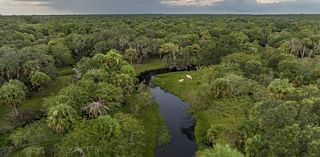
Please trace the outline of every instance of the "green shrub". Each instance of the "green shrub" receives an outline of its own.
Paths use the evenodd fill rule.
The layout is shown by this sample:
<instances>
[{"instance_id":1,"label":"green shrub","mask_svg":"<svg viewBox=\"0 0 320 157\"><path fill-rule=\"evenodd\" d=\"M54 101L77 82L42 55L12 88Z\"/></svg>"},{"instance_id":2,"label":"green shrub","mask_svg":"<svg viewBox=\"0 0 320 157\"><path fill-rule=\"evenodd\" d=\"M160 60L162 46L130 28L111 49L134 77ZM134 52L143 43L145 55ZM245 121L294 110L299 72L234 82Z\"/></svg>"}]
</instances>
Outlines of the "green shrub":
<instances>
[{"instance_id":1,"label":"green shrub","mask_svg":"<svg viewBox=\"0 0 320 157\"><path fill-rule=\"evenodd\" d=\"M244 157L244 155L239 152L238 151L231 148L230 147L229 145L224 145L218 144L216 145L215 145L213 149L208 149L201 151L197 153L197 157Z\"/></svg>"},{"instance_id":2,"label":"green shrub","mask_svg":"<svg viewBox=\"0 0 320 157\"><path fill-rule=\"evenodd\" d=\"M48 128L45 121L38 121L40 122L33 123L26 126L27 127L17 129L16 131L11 134L9 138L16 147L19 147L24 145L33 144L39 144L37 145L44 144L53 143L59 140L59 137L53 131Z\"/></svg>"},{"instance_id":3,"label":"green shrub","mask_svg":"<svg viewBox=\"0 0 320 157\"><path fill-rule=\"evenodd\" d=\"M33 146L32 147L28 147L23 150L23 152L25 156L26 157L45 157L45 151L43 147Z\"/></svg>"}]
</instances>

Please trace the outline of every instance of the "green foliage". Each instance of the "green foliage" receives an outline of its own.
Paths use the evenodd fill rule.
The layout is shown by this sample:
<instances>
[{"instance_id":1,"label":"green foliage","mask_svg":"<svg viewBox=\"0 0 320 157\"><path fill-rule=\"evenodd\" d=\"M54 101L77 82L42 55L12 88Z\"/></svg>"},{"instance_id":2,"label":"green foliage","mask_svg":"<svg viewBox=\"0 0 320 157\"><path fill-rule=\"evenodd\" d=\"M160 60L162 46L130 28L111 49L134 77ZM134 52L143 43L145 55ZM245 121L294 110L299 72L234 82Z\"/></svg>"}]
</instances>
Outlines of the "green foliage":
<instances>
[{"instance_id":1,"label":"green foliage","mask_svg":"<svg viewBox=\"0 0 320 157\"><path fill-rule=\"evenodd\" d=\"M209 83L218 78L221 78L228 74L231 74L242 75L243 73L241 69L239 64L227 63L223 63L215 66L211 66L201 69L205 74L207 77L209 81Z\"/></svg>"},{"instance_id":2,"label":"green foliage","mask_svg":"<svg viewBox=\"0 0 320 157\"><path fill-rule=\"evenodd\" d=\"M219 139L219 134L221 134L222 133L224 129L223 126L211 126L207 131L207 136L206 134L207 142L205 142L209 145L215 145Z\"/></svg>"},{"instance_id":3,"label":"green foliage","mask_svg":"<svg viewBox=\"0 0 320 157\"><path fill-rule=\"evenodd\" d=\"M160 58L162 58L162 56L166 56L166 60L168 65L171 66L176 66L177 62L177 58L179 51L180 53L180 49L179 45L177 45L171 42L163 44L160 47Z\"/></svg>"},{"instance_id":4,"label":"green foliage","mask_svg":"<svg viewBox=\"0 0 320 157\"><path fill-rule=\"evenodd\" d=\"M23 150L23 151L25 155L25 157L45 157L45 151L43 147L28 147Z\"/></svg>"},{"instance_id":5,"label":"green foliage","mask_svg":"<svg viewBox=\"0 0 320 157\"><path fill-rule=\"evenodd\" d=\"M89 157L98 156L142 156L139 148L141 145L141 140L144 134L140 123L135 119L128 115L122 114L117 114L114 118L107 116L102 116L96 119L89 121L82 125L78 127L71 133L66 136L62 143L59 147L59 156L70 156L85 155Z\"/></svg>"},{"instance_id":6,"label":"green foliage","mask_svg":"<svg viewBox=\"0 0 320 157\"><path fill-rule=\"evenodd\" d=\"M304 79L303 68L304 68L301 63L297 60L289 59L288 60L284 60L279 63L278 67L280 74L281 78L285 78L290 80L290 82L292 82L296 84L302 84Z\"/></svg>"},{"instance_id":7,"label":"green foliage","mask_svg":"<svg viewBox=\"0 0 320 157\"><path fill-rule=\"evenodd\" d=\"M215 145L213 149L208 149L198 152L197 157L242 157L245 156L236 150L233 150L233 149L228 146L230 145L222 145L218 144L216 145Z\"/></svg>"},{"instance_id":8,"label":"green foliage","mask_svg":"<svg viewBox=\"0 0 320 157\"><path fill-rule=\"evenodd\" d=\"M53 40L48 43L49 49L49 54L52 55L55 60L55 64L58 66L67 66L73 64L74 60L73 60L71 52L65 44L65 43L64 39L58 38Z\"/></svg>"},{"instance_id":9,"label":"green foliage","mask_svg":"<svg viewBox=\"0 0 320 157\"><path fill-rule=\"evenodd\" d=\"M250 54L240 53L235 53L231 54L227 56L223 57L222 62L227 63L234 63L238 64L242 67L244 67L247 62L250 61L259 61L259 56Z\"/></svg>"},{"instance_id":10,"label":"green foliage","mask_svg":"<svg viewBox=\"0 0 320 157\"><path fill-rule=\"evenodd\" d=\"M15 118L19 118L21 116L20 109L19 109L22 103L25 99L27 90L23 83L17 80L10 80L10 81L4 84L0 89L0 102L5 105L11 106L12 108L12 113Z\"/></svg>"},{"instance_id":11,"label":"green foliage","mask_svg":"<svg viewBox=\"0 0 320 157\"><path fill-rule=\"evenodd\" d=\"M143 113L143 111L153 105L152 95L151 94L149 90L151 90L143 84L139 84L141 85L138 85L138 89L136 93L135 93L128 99L124 102L130 106L130 112L133 114L138 115L142 113ZM135 101L138 100L140 101Z\"/></svg>"},{"instance_id":12,"label":"green foliage","mask_svg":"<svg viewBox=\"0 0 320 157\"><path fill-rule=\"evenodd\" d=\"M143 156L154 156L154 151L157 147L158 145L159 131L163 123L162 124L162 119L159 112L159 105L154 102L151 97L150 90L150 89L144 86L139 86L139 92L136 93L132 95L127 98L123 110L129 113L134 115L137 120L141 121L142 126L143 124L145 135L143 139L140 139L144 141L143 147L139 148L143 153L142 157Z\"/></svg>"},{"instance_id":13,"label":"green foliage","mask_svg":"<svg viewBox=\"0 0 320 157\"><path fill-rule=\"evenodd\" d=\"M320 153L313 148L319 141L319 126L318 119L319 111L316 109L319 105L319 101L312 93L309 88L307 89L297 89L299 90L303 90L304 94L303 98L290 100L282 100L265 101L258 103L255 112L257 117L259 117L256 121L259 125L259 131L253 136L248 139L246 143L246 151L249 156L271 156L269 155L278 156L316 156ZM290 97L286 99L292 98Z\"/></svg>"},{"instance_id":14,"label":"green foliage","mask_svg":"<svg viewBox=\"0 0 320 157\"><path fill-rule=\"evenodd\" d=\"M136 49L130 48L126 50L124 54L124 58L129 61L130 65L131 64L135 63L138 59L138 53Z\"/></svg>"},{"instance_id":15,"label":"green foliage","mask_svg":"<svg viewBox=\"0 0 320 157\"><path fill-rule=\"evenodd\" d=\"M254 106L254 102L261 99L259 95L264 95L265 88L258 86L253 83L249 91L253 93L251 97L243 96L225 99L215 99L209 91L210 87L208 84L209 79L205 76L210 73L214 73L216 68L209 67L196 71L178 72L158 75L152 82L164 89L169 91L180 97L183 100L187 102L191 105L191 111L193 112L197 122L195 129L195 135L197 143L200 149L206 148L209 143L210 145L209 139L211 135L209 137L208 131L212 126L216 127L223 126L223 129L219 129L219 133L215 137L215 141L227 143L240 149L239 143L244 140L240 137L234 135L240 134L240 129L238 129L242 124L248 118L250 111ZM180 84L176 81L184 77L188 74L192 76L194 80L189 80L184 84ZM222 65L218 67L226 67ZM214 76L213 74L208 76Z\"/></svg>"},{"instance_id":16,"label":"green foliage","mask_svg":"<svg viewBox=\"0 0 320 157\"><path fill-rule=\"evenodd\" d=\"M109 106L104 105L104 103L100 101L96 101L98 102L94 102L90 103L84 107L83 106L82 111L90 118L97 118L98 116L105 115L111 110L109 107Z\"/></svg>"},{"instance_id":17,"label":"green foliage","mask_svg":"<svg viewBox=\"0 0 320 157\"><path fill-rule=\"evenodd\" d=\"M44 73L40 72L34 72L31 76L31 83L34 88L40 88L44 86L48 85L51 80L49 76Z\"/></svg>"},{"instance_id":18,"label":"green foliage","mask_svg":"<svg viewBox=\"0 0 320 157\"><path fill-rule=\"evenodd\" d=\"M150 59L143 64L134 64L133 66L135 70L136 74L139 74L145 71L156 69L164 68L165 67L165 63L162 60L158 59Z\"/></svg>"},{"instance_id":19,"label":"green foliage","mask_svg":"<svg viewBox=\"0 0 320 157\"><path fill-rule=\"evenodd\" d=\"M70 106L66 104L62 103L55 106L53 106L49 109L48 114L47 123L48 121L48 127L54 130L55 132L60 133L65 133L69 131L74 127L73 124L76 123L77 115L76 111Z\"/></svg>"},{"instance_id":20,"label":"green foliage","mask_svg":"<svg viewBox=\"0 0 320 157\"><path fill-rule=\"evenodd\" d=\"M59 139L58 135L48 128L45 122L46 121L40 121L30 124L23 128L20 128L16 130L11 134L9 138L15 146L19 148L23 148L27 146L34 145L45 145L52 144L58 141Z\"/></svg>"},{"instance_id":21,"label":"green foliage","mask_svg":"<svg viewBox=\"0 0 320 157\"><path fill-rule=\"evenodd\" d=\"M276 79L272 81L268 87L268 88L274 98L275 97L277 99L286 99L290 93L294 92L294 88L292 84L290 84L288 79L282 79L284 80L278 79Z\"/></svg>"},{"instance_id":22,"label":"green foliage","mask_svg":"<svg viewBox=\"0 0 320 157\"><path fill-rule=\"evenodd\" d=\"M159 145L160 147L164 147L166 145L170 143L171 139L171 135L170 135L168 127L164 121L162 121L161 126L159 130Z\"/></svg>"},{"instance_id":23,"label":"green foliage","mask_svg":"<svg viewBox=\"0 0 320 157\"><path fill-rule=\"evenodd\" d=\"M250 90L249 89L250 87L248 86L249 82L242 77L237 75L231 74L228 75L224 77L215 79L211 84L211 90L210 88L212 95L216 98L229 98L237 96L246 95L248 94Z\"/></svg>"},{"instance_id":24,"label":"green foliage","mask_svg":"<svg viewBox=\"0 0 320 157\"><path fill-rule=\"evenodd\" d=\"M245 64L243 69L244 69L245 76L248 78L253 79L257 78L262 72L262 66L260 62L256 61L247 61Z\"/></svg>"},{"instance_id":25,"label":"green foliage","mask_svg":"<svg viewBox=\"0 0 320 157\"><path fill-rule=\"evenodd\" d=\"M135 74L132 67L123 58L132 63L148 63L144 65L135 65L137 72L165 66L160 61L148 59L155 57L163 58L167 62L167 66L182 68L189 64L204 65L218 64L193 72L184 72L157 76L156 82L188 102L197 120L196 137L201 150L204 144L213 144L219 142L228 143L250 156L319 156L319 117L318 108L320 66L319 65L320 43L318 22L320 18L316 15L280 16L170 16L163 15L146 16L79 16L30 16L0 17L0 92L1 104L6 104L1 109L1 127L8 123L7 116L8 106L12 106L17 114L21 105L24 112L36 111L44 103L41 97L59 93L56 97L46 100L47 107L52 108L65 104L64 110L74 110L75 115L81 115L85 121L85 116L96 118L121 111L127 107L136 117L141 118L146 127L146 134L150 135L146 141L153 141L148 146L137 147L137 151L147 153L139 156L153 156L157 119L155 105L151 105L150 93L135 90ZM58 75L55 67L70 66L79 61L75 67L77 82L58 93L59 89L69 83L69 77L54 78ZM18 86L10 83L14 79L19 80L31 91L27 95L25 90L17 90ZM31 152L41 152L41 147L46 148L50 146L35 146L30 149L31 156L37 156ZM177 80L184 78L188 74L192 75L193 80L187 80L185 84L178 84ZM35 90L47 84L49 80L53 81L45 89ZM22 102L26 95L32 98ZM257 110L250 111L255 105ZM80 127L76 124L69 128ZM84 114L81 110L87 106ZM77 147L75 152L82 152ZM68 119L69 115L62 119Z\"/></svg>"},{"instance_id":26,"label":"green foliage","mask_svg":"<svg viewBox=\"0 0 320 157\"><path fill-rule=\"evenodd\" d=\"M115 78L112 78L112 83L117 87L121 88L125 94L131 94L133 92L134 88L134 83L135 79L131 76L127 74L118 74L113 77Z\"/></svg>"}]
</instances>

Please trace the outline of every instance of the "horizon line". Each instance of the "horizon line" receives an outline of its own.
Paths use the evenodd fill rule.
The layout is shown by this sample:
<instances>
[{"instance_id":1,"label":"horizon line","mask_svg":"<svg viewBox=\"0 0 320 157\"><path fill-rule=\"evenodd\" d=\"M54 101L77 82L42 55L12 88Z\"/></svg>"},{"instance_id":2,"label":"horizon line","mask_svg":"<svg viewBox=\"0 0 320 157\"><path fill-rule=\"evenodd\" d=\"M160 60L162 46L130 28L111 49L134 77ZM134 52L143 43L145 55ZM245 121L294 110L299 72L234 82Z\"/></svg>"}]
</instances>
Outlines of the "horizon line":
<instances>
[{"instance_id":1,"label":"horizon line","mask_svg":"<svg viewBox=\"0 0 320 157\"><path fill-rule=\"evenodd\" d=\"M320 15L320 13L66 13L42 14L9 14L3 13L5 14L0 13L0 16L95 16L93 15L101 16L105 16L124 15Z\"/></svg>"}]
</instances>

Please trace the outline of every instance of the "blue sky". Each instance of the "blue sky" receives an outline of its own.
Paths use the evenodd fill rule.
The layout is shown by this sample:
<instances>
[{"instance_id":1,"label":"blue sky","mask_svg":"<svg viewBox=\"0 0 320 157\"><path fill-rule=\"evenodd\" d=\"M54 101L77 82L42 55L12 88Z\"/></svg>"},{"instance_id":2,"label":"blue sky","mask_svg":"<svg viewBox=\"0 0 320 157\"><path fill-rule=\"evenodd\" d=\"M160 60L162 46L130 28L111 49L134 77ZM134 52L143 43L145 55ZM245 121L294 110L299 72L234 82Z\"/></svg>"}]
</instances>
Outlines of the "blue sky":
<instances>
[{"instance_id":1,"label":"blue sky","mask_svg":"<svg viewBox=\"0 0 320 157\"><path fill-rule=\"evenodd\" d=\"M17 14L15 15L24 14L142 14L146 13L191 14L218 14L231 13L254 14L266 14L309 13L320 13L320 0L0 0L0 14L10 14L8 15Z\"/></svg>"}]
</instances>

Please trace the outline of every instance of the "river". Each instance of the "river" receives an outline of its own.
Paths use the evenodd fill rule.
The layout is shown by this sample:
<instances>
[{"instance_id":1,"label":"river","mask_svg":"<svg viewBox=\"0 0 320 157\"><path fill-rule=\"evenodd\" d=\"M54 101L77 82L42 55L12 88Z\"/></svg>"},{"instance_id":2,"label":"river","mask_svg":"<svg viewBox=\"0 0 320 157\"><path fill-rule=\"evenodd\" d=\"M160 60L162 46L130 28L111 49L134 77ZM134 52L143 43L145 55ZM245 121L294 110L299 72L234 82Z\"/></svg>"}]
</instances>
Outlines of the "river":
<instances>
[{"instance_id":1,"label":"river","mask_svg":"<svg viewBox=\"0 0 320 157\"><path fill-rule=\"evenodd\" d=\"M197 151L197 147L196 143L194 139L194 128L195 122L193 117L186 111L189 109L189 105L178 98L174 95L163 90L159 87L152 87L151 92L155 100L160 106L160 113L166 122L167 126L168 126L170 135L171 135L171 139L170 143L162 148L158 148L156 152L156 157L193 157Z\"/></svg>"}]
</instances>

